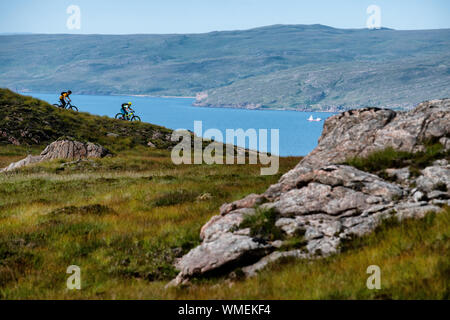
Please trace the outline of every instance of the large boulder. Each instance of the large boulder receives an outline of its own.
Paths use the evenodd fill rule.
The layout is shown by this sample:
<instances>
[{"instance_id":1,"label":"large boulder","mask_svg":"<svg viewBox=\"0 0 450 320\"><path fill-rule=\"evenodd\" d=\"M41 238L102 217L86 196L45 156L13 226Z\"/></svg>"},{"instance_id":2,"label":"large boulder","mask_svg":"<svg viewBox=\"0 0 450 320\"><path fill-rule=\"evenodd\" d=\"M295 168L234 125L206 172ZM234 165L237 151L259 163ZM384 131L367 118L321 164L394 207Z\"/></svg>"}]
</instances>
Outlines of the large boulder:
<instances>
[{"instance_id":1,"label":"large boulder","mask_svg":"<svg viewBox=\"0 0 450 320\"><path fill-rule=\"evenodd\" d=\"M47 146L39 156L29 156L26 158L17 162L12 163L7 167L1 170L0 172L9 172L31 164L57 159L77 160L91 158L101 158L106 156L110 153L108 150L100 145L88 142L86 143L70 140L59 140L61 141L56 141Z\"/></svg>"},{"instance_id":2,"label":"large boulder","mask_svg":"<svg viewBox=\"0 0 450 320\"><path fill-rule=\"evenodd\" d=\"M422 103L413 110L408 112L396 112L391 110L372 108L367 108L355 110L351 110L329 118L325 121L323 132L318 145L312 152L299 163L297 167L319 167L327 164L338 163L355 156L366 156L375 151L391 147L397 150L412 152L425 150L424 143L431 140L440 141L447 147L450 136L450 99L435 100Z\"/></svg>"},{"instance_id":3,"label":"large boulder","mask_svg":"<svg viewBox=\"0 0 450 320\"><path fill-rule=\"evenodd\" d=\"M45 148L41 155L43 160L63 159L74 160L90 158L101 158L107 155L109 151L100 145L88 142L84 143L76 141L68 140L62 140L60 141L56 141L51 144Z\"/></svg>"},{"instance_id":4,"label":"large boulder","mask_svg":"<svg viewBox=\"0 0 450 320\"><path fill-rule=\"evenodd\" d=\"M327 119L318 146L293 169L282 176L278 183L271 186L261 195L253 194L229 204L224 204L220 209L220 215L214 216L201 230L202 244L180 259L176 265L180 272L171 285L188 282L189 278L221 271L226 272L232 267L240 266L245 275L253 275L269 263L284 257L311 259L337 253L343 240L370 233L386 218L395 217L400 220L408 218L421 218L429 212L439 212L442 204L450 204L450 168L446 160L438 161L421 172L421 176L414 181L417 187L410 191L409 168L404 168L399 171L390 171L391 175L400 176L400 184L389 182L375 175L341 164L350 157L366 156L375 151L389 147L408 152L424 151L427 143L439 141L447 151L450 146L450 99L426 101L410 112L397 112L390 110L371 108L348 111ZM288 251L277 251L281 243L261 241L250 236L250 229L239 229L241 223L247 216L255 214L255 207L265 210L272 210L276 217L274 226L281 230L286 238L302 235L303 247ZM258 262L252 263L253 259L263 256Z\"/></svg>"}]
</instances>

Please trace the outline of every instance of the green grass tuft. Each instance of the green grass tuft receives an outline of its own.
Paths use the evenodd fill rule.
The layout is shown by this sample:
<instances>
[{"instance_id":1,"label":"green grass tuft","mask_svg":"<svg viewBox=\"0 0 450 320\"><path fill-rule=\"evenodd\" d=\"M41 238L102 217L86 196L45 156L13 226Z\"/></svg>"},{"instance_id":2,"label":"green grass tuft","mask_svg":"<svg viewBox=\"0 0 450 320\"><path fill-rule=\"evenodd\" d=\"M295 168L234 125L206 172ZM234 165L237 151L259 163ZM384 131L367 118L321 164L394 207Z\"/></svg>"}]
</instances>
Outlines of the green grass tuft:
<instances>
[{"instance_id":1,"label":"green grass tuft","mask_svg":"<svg viewBox=\"0 0 450 320\"><path fill-rule=\"evenodd\" d=\"M412 153L403 151L399 151L389 147L383 150L374 152L365 157L354 157L347 160L344 163L360 170L377 174L386 179L391 180L391 178L386 174L385 170L391 168L400 168L409 167L410 173L413 177L420 175L420 170L432 164L436 160L445 158L450 160L450 151L444 151L443 146L439 143L427 142L429 143L425 143L426 150L422 152Z\"/></svg>"},{"instance_id":2,"label":"green grass tuft","mask_svg":"<svg viewBox=\"0 0 450 320\"><path fill-rule=\"evenodd\" d=\"M345 163L363 171L372 172L376 172L390 168L399 168L403 167L406 161L411 159L413 156L411 153L398 151L390 147L384 150L375 152L371 154L364 158L360 157L355 157L347 160Z\"/></svg>"},{"instance_id":3,"label":"green grass tuft","mask_svg":"<svg viewBox=\"0 0 450 320\"><path fill-rule=\"evenodd\" d=\"M199 195L199 193L193 191L183 190L175 190L177 191L172 191L160 194L153 202L154 207L167 206L182 204L195 201L196 199Z\"/></svg>"},{"instance_id":4,"label":"green grass tuft","mask_svg":"<svg viewBox=\"0 0 450 320\"><path fill-rule=\"evenodd\" d=\"M257 208L255 214L250 215L246 216L242 222L239 226L239 230L240 229L250 228L250 235L256 238L259 238L268 241L280 240L284 238L284 234L282 230L274 225L277 217L276 212L272 209L267 209Z\"/></svg>"},{"instance_id":5,"label":"green grass tuft","mask_svg":"<svg viewBox=\"0 0 450 320\"><path fill-rule=\"evenodd\" d=\"M96 205L90 205L79 207L74 206L64 207L56 210L50 213L52 215L71 215L75 214L88 215L96 215L115 214L114 210L113 210L106 206L98 204L94 204Z\"/></svg>"}]
</instances>

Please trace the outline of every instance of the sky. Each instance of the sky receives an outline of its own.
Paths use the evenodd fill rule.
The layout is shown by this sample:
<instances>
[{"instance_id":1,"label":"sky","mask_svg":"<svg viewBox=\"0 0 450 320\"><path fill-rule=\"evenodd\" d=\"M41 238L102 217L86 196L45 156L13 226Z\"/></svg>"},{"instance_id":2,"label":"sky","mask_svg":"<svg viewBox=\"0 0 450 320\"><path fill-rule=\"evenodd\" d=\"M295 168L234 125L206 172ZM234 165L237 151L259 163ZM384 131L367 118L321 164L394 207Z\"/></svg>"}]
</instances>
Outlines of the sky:
<instances>
[{"instance_id":1,"label":"sky","mask_svg":"<svg viewBox=\"0 0 450 320\"><path fill-rule=\"evenodd\" d=\"M366 9L371 5L378 5L381 11L381 26L401 30L420 29L431 29L450 28L450 0L276 0L108 0L1 0L0 5L0 33L57 33L102 34L169 33L198 33L227 30L239 30L276 24L322 24L339 28L365 28L369 15ZM74 12L66 13L70 5L76 5L80 10L79 20L70 19ZM79 29L75 28L74 21L80 21ZM67 19L71 21L68 28Z\"/></svg>"}]
</instances>

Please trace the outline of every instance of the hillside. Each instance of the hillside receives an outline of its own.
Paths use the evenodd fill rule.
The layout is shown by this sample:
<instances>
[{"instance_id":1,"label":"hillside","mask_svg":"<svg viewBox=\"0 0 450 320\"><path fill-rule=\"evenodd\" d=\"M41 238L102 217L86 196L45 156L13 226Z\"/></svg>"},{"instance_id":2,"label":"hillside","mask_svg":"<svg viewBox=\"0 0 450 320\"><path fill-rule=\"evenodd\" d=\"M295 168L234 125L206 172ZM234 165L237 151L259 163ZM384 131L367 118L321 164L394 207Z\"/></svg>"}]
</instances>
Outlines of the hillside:
<instances>
[{"instance_id":1,"label":"hillside","mask_svg":"<svg viewBox=\"0 0 450 320\"><path fill-rule=\"evenodd\" d=\"M46 145L62 137L71 137L78 140L98 143L113 150L128 148L138 145L147 145L150 141L159 148L167 148L173 144L170 140L171 130L147 123L132 123L93 115L86 113L77 113L56 108L43 101L30 97L19 95L7 89L0 88L0 146L5 144L24 145Z\"/></svg>"},{"instance_id":2,"label":"hillside","mask_svg":"<svg viewBox=\"0 0 450 320\"><path fill-rule=\"evenodd\" d=\"M419 102L427 100L431 97L450 97L450 83L449 70L450 55L445 55L426 62L421 58L406 58L401 61L371 62L347 62L316 65L312 64L237 81L227 86L209 90L198 96L195 105L202 106L244 108L279 108L306 111L327 111L334 112L346 109L376 106L394 109L410 109Z\"/></svg>"},{"instance_id":3,"label":"hillside","mask_svg":"<svg viewBox=\"0 0 450 320\"><path fill-rule=\"evenodd\" d=\"M149 148L140 144L123 144L112 157L78 161L59 159L24 167L12 173L0 173L0 299L449 299L449 100L425 103L410 113L397 113L389 110L367 109L343 113L328 119L318 148L306 158L280 158L280 173L274 176L260 176L260 165L173 165L168 150ZM261 265L266 268L258 272L254 267L252 277L244 278L252 269L236 268L229 276L216 274L207 278L191 278L189 286L165 289L189 253L209 241L221 240L224 233L239 235L233 247L218 247L212 254L220 255L215 263L231 257L226 251L252 248L240 246L240 240L250 238L282 258ZM73 120L72 113L62 110L50 111L42 102L2 90L2 103L16 109L13 117L48 119L44 113L51 114L55 122L49 122L48 126L64 120L77 127L70 133L79 137L102 140L103 134L89 133L86 128L94 129L92 120L104 121L108 130L116 121L80 114L92 127ZM30 151L42 152L42 145L0 144L0 165L22 158ZM266 204L285 212L284 224L273 225L275 213L258 209L258 214L229 229L239 215L249 213L260 196L267 196ZM336 244L337 235L343 234L339 254L324 255L321 259L303 260L292 254L306 248L337 249L326 244ZM382 268L381 290L367 290L367 265L379 265ZM67 272L70 265L80 266L82 290L66 290ZM381 213L395 215L376 227L373 219ZM304 194L312 203L328 212L318 213L298 191L309 191ZM356 238L343 231L375 231ZM379 201L393 201L377 205L363 212L358 211ZM320 193L320 187L331 190L331 197ZM379 150L391 142L396 149ZM348 163L317 168L330 162ZM201 255L194 263L205 263L205 257ZM336 222L342 223L343 229L336 229ZM133 132L134 126L124 128Z\"/></svg>"},{"instance_id":4,"label":"hillside","mask_svg":"<svg viewBox=\"0 0 450 320\"><path fill-rule=\"evenodd\" d=\"M71 88L74 92L88 94L137 94L191 96L202 93L197 104L203 106L261 107L270 108L304 108L320 110L366 106L385 106L395 108L404 108L432 98L444 98L450 96L450 30L399 31L395 30L337 29L321 25L277 25L241 31L214 32L203 34L137 35L0 35L0 86L40 92L59 92L64 88Z\"/></svg>"}]
</instances>

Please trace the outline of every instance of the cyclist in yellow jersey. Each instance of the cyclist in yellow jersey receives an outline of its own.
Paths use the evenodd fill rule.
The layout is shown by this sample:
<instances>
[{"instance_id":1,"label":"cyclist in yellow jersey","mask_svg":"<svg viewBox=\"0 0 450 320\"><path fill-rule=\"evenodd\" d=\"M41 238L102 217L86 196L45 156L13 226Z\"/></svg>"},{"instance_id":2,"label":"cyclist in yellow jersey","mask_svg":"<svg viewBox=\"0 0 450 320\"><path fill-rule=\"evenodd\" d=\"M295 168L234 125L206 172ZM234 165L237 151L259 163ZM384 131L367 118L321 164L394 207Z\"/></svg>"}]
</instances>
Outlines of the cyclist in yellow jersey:
<instances>
[{"instance_id":1,"label":"cyclist in yellow jersey","mask_svg":"<svg viewBox=\"0 0 450 320\"><path fill-rule=\"evenodd\" d=\"M67 102L71 102L70 95L73 93L70 90L66 92L62 92L60 98L59 97L61 104L61 105L64 109L65 107ZM66 103L66 99L68 100Z\"/></svg>"}]
</instances>

